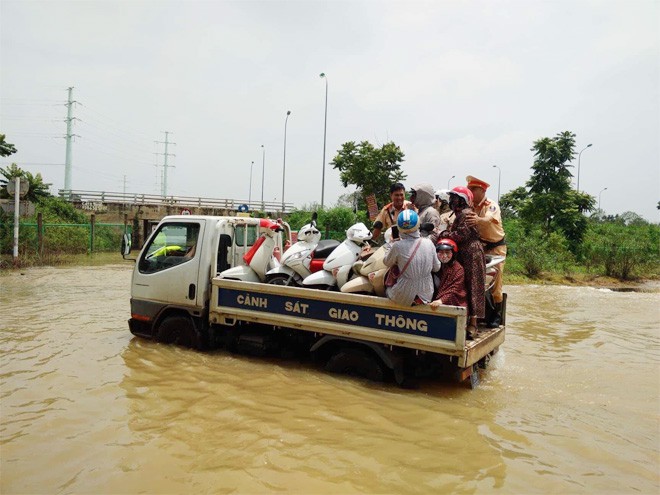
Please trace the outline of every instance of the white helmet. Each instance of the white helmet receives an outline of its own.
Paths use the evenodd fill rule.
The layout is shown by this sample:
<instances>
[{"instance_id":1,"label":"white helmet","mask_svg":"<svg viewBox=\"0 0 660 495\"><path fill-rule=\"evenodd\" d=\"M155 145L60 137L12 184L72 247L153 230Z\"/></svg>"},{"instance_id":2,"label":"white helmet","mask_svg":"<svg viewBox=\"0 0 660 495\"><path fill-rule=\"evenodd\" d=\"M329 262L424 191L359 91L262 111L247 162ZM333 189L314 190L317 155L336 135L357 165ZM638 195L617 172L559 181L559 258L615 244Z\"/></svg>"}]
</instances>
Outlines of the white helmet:
<instances>
[{"instance_id":1,"label":"white helmet","mask_svg":"<svg viewBox=\"0 0 660 495\"><path fill-rule=\"evenodd\" d=\"M348 239L357 243L361 243L369 240L372 238L372 234L370 230L366 226L364 223L357 223L350 227L346 232L347 237Z\"/></svg>"},{"instance_id":2,"label":"white helmet","mask_svg":"<svg viewBox=\"0 0 660 495\"><path fill-rule=\"evenodd\" d=\"M435 192L435 198L442 201L449 202L449 190L447 189L440 189L436 191Z\"/></svg>"},{"instance_id":3,"label":"white helmet","mask_svg":"<svg viewBox=\"0 0 660 495\"><path fill-rule=\"evenodd\" d=\"M315 220L310 223L305 225L298 231L297 240L299 241L311 243L318 243L321 238L321 232L317 229Z\"/></svg>"}]
</instances>

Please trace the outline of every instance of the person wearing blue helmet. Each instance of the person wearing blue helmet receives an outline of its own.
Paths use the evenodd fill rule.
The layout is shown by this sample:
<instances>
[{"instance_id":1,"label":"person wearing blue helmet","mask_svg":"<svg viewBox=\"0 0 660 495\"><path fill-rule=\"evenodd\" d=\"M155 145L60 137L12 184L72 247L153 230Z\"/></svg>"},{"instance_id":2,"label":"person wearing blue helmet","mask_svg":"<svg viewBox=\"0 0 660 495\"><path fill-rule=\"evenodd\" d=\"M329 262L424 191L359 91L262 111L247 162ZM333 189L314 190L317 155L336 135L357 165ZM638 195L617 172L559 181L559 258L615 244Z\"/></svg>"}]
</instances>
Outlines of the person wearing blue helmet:
<instances>
[{"instance_id":1,"label":"person wearing blue helmet","mask_svg":"<svg viewBox=\"0 0 660 495\"><path fill-rule=\"evenodd\" d=\"M425 237L421 237L419 232L420 220L418 214L413 210L402 210L397 217L397 225L399 229L400 239L386 244L386 252L383 262L392 270L398 270L399 274L395 284L386 288L386 295L394 302L403 306L411 306L417 304L428 304L433 298L434 289L432 276L432 272L438 271L441 265L436 255L435 247L432 241Z\"/></svg>"}]
</instances>

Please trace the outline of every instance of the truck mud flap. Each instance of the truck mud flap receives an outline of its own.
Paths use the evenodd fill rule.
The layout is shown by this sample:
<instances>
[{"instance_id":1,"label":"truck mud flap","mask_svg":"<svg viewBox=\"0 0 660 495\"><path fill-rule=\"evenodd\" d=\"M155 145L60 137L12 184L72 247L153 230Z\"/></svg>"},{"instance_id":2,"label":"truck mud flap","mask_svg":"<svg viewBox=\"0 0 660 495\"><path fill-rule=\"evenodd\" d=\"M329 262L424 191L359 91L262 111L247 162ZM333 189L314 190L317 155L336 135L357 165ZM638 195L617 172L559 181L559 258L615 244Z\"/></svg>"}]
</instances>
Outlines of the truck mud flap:
<instances>
[{"instance_id":1,"label":"truck mud flap","mask_svg":"<svg viewBox=\"0 0 660 495\"><path fill-rule=\"evenodd\" d=\"M469 367L461 369L457 373L457 380L460 384L469 379L469 384L471 389L474 389L478 387L480 383L479 370L479 365L475 364Z\"/></svg>"}]
</instances>

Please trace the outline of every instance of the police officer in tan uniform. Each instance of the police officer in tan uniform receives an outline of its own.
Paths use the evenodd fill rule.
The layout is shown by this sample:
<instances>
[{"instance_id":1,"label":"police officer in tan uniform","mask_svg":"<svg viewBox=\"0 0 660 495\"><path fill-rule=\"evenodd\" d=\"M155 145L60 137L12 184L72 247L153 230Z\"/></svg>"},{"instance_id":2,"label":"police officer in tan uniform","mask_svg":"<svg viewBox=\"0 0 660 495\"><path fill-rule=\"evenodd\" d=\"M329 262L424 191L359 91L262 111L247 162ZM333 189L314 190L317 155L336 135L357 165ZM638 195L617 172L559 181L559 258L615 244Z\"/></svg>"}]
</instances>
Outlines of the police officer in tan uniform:
<instances>
[{"instance_id":1,"label":"police officer in tan uniform","mask_svg":"<svg viewBox=\"0 0 660 495\"><path fill-rule=\"evenodd\" d=\"M405 200L405 186L401 183L393 183L390 188L390 195L392 202L384 206L379 213L374 222L372 239L375 240L380 236L381 232L396 224L397 218L400 212L405 209L414 209L413 204L409 201Z\"/></svg>"},{"instance_id":2,"label":"police officer in tan uniform","mask_svg":"<svg viewBox=\"0 0 660 495\"><path fill-rule=\"evenodd\" d=\"M479 233L481 241L484 247L484 253L493 255L506 256L507 250L501 216L500 208L496 201L486 197L486 191L490 184L473 176L466 176L467 186L473 194L474 200L474 213L469 213L467 219L468 225L475 225ZM502 291L502 284L504 261L496 266L497 271L492 292L495 309L486 323L489 327L497 327L501 322L501 316L503 296Z\"/></svg>"}]
</instances>

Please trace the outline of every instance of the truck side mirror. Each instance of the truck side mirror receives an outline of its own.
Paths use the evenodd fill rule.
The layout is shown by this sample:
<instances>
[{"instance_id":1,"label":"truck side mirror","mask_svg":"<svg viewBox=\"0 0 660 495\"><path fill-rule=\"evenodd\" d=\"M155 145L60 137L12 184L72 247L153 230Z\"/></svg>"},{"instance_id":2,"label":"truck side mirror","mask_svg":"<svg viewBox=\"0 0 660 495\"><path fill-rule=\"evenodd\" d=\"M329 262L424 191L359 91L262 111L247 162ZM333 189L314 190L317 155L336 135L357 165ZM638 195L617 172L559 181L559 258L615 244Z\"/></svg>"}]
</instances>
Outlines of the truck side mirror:
<instances>
[{"instance_id":1,"label":"truck side mirror","mask_svg":"<svg viewBox=\"0 0 660 495\"><path fill-rule=\"evenodd\" d=\"M121 241L121 254L125 260L126 256L130 254L131 248L131 238L130 234L126 233L124 233L124 234Z\"/></svg>"}]
</instances>

